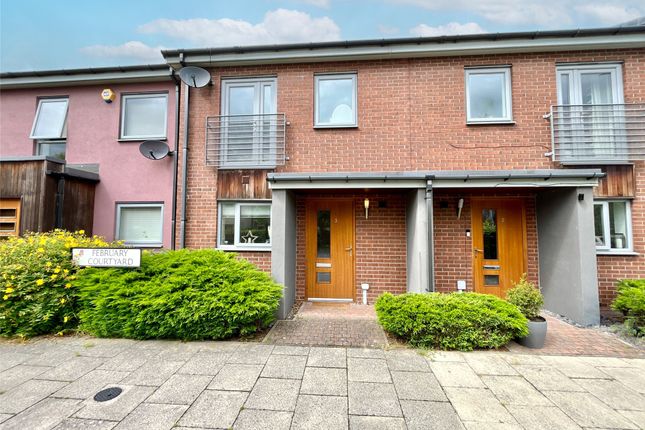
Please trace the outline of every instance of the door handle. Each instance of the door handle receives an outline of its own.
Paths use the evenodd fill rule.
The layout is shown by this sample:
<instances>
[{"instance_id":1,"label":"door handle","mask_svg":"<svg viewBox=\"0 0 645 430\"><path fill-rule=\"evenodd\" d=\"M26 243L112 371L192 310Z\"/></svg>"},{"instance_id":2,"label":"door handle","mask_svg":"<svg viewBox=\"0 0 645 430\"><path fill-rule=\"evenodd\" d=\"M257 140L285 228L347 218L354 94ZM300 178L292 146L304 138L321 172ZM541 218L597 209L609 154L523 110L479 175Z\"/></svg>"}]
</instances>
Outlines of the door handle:
<instances>
[{"instance_id":1,"label":"door handle","mask_svg":"<svg viewBox=\"0 0 645 430\"><path fill-rule=\"evenodd\" d=\"M473 251L476 252L483 253L483 250L482 249L474 248L473 247Z\"/></svg>"}]
</instances>

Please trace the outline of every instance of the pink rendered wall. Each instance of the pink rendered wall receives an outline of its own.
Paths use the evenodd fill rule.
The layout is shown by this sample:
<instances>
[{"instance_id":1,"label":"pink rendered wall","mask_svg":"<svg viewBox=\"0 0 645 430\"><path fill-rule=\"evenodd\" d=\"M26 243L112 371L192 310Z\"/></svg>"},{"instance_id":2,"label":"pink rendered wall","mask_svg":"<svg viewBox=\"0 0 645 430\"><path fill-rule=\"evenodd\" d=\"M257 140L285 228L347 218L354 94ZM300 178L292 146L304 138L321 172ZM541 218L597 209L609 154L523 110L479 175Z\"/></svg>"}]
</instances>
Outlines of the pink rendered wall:
<instances>
[{"instance_id":1,"label":"pink rendered wall","mask_svg":"<svg viewBox=\"0 0 645 430\"><path fill-rule=\"evenodd\" d=\"M121 93L156 92L168 92L167 142L171 150L175 150L175 86L173 81L135 84L111 84L91 86L6 90L0 92L0 157L19 156L30 156L35 154L34 141L29 137L39 97L67 96L69 100L66 159L68 164L99 164L100 181L96 188L93 233L113 241L115 234L116 202L164 202L163 245L170 248L171 236L173 167L173 156L161 160L153 161L145 158L138 152L139 142L118 142ZM110 88L118 95L113 103L107 104L100 97L103 88Z\"/></svg>"}]
</instances>

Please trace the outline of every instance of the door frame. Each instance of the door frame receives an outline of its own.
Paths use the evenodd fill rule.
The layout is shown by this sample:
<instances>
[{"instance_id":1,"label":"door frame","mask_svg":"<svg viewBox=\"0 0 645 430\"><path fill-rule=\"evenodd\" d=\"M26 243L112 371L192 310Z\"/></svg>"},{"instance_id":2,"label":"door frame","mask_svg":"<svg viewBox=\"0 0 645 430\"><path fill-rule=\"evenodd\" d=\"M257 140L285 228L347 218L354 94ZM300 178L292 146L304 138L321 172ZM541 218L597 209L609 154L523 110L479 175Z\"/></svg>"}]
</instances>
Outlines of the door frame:
<instances>
[{"instance_id":1,"label":"door frame","mask_svg":"<svg viewBox=\"0 0 645 430\"><path fill-rule=\"evenodd\" d=\"M475 206L475 202L482 203L480 202L490 201L499 202L508 201L519 202L521 206L522 243L523 251L522 259L524 267L524 272L528 272L528 236L526 214L526 197L510 197L496 196L492 197L480 196L470 197L471 201L471 230L473 233L471 240L471 255L472 275L473 291L478 292L477 290L478 278L482 269L477 265L477 254L475 251L475 241L474 232L475 218L473 208Z\"/></svg>"},{"instance_id":2,"label":"door frame","mask_svg":"<svg viewBox=\"0 0 645 430\"><path fill-rule=\"evenodd\" d=\"M348 298L339 298L321 299L318 301L341 302L356 301L356 284L355 280L356 266L356 220L355 199L352 197L325 197L307 196L304 198L305 206L304 222L305 242L305 286L304 297L305 301L309 301L310 271L310 266L316 262L310 260L311 256L308 248L312 240L307 225L307 216L311 204L315 202L322 202L326 201L343 202L350 204L351 208L351 243L353 255L351 267L352 297Z\"/></svg>"}]
</instances>

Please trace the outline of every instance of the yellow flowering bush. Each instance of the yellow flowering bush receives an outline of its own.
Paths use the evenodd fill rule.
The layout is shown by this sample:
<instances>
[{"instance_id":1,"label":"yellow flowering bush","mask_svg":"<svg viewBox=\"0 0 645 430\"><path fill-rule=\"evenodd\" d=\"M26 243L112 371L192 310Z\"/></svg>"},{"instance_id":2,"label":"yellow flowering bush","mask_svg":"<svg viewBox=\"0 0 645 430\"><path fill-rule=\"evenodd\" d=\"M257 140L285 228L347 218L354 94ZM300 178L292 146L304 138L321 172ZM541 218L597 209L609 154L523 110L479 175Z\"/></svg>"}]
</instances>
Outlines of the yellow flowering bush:
<instances>
[{"instance_id":1,"label":"yellow flowering bush","mask_svg":"<svg viewBox=\"0 0 645 430\"><path fill-rule=\"evenodd\" d=\"M55 230L47 233L28 233L21 237L13 237L0 242L0 336L11 336L30 337L42 334L61 333L76 327L78 323L77 290L75 286L77 267L71 263L71 247L96 247L119 246L119 243L108 243L98 236L88 237L84 231L70 232L62 230Z\"/></svg>"}]
</instances>

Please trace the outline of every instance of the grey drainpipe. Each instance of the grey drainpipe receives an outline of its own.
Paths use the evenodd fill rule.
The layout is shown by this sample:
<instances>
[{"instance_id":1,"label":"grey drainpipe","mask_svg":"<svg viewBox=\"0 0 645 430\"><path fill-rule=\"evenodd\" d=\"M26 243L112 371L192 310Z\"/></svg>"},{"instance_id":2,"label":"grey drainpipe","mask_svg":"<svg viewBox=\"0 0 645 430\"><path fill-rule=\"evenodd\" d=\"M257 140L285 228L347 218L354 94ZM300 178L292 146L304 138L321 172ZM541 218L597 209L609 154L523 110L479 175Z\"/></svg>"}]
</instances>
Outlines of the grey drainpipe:
<instances>
[{"instance_id":1,"label":"grey drainpipe","mask_svg":"<svg viewBox=\"0 0 645 430\"><path fill-rule=\"evenodd\" d=\"M428 221L427 219L428 231L428 236L427 238L429 246L429 250L428 279L428 284L426 288L428 292L435 292L434 263L434 229L433 202L432 177L428 176L426 179L426 193L425 198L426 202Z\"/></svg>"},{"instance_id":2,"label":"grey drainpipe","mask_svg":"<svg viewBox=\"0 0 645 430\"><path fill-rule=\"evenodd\" d=\"M173 251L176 247L176 223L177 201L177 184L179 144L180 106L180 87L181 81L177 78L173 71L172 76L175 82L175 138L173 168L173 189L172 204L171 239L171 248Z\"/></svg>"},{"instance_id":3,"label":"grey drainpipe","mask_svg":"<svg viewBox=\"0 0 645 430\"><path fill-rule=\"evenodd\" d=\"M190 87L184 83L185 96L184 94L184 123L185 121L184 131L182 164L182 195L181 210L180 233L180 247L181 249L185 248L185 239L186 233L185 229L186 225L187 188L187 172L188 150L189 117L189 99Z\"/></svg>"}]
</instances>

